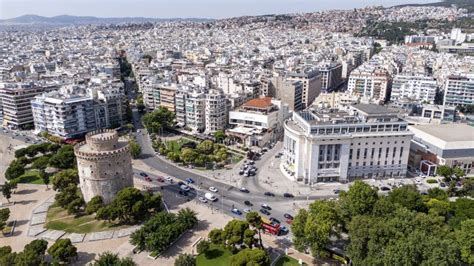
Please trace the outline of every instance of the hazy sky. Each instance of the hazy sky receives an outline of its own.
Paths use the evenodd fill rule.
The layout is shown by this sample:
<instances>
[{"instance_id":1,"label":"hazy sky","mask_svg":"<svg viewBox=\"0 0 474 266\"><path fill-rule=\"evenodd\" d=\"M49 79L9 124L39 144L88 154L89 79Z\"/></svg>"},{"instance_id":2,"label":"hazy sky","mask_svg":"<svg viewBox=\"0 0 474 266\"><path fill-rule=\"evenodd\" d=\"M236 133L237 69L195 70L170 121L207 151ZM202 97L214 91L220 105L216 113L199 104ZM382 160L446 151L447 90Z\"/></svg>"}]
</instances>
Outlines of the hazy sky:
<instances>
[{"instance_id":1,"label":"hazy sky","mask_svg":"<svg viewBox=\"0 0 474 266\"><path fill-rule=\"evenodd\" d=\"M308 12L332 9L348 9L373 5L379 5L390 6L400 4L437 2L435 0L317 0L0 0L0 18L11 18L26 14L35 14L44 16L69 15L77 15L107 17L140 16L145 17L159 17L163 18L180 17L220 18L247 15L282 13Z\"/></svg>"}]
</instances>

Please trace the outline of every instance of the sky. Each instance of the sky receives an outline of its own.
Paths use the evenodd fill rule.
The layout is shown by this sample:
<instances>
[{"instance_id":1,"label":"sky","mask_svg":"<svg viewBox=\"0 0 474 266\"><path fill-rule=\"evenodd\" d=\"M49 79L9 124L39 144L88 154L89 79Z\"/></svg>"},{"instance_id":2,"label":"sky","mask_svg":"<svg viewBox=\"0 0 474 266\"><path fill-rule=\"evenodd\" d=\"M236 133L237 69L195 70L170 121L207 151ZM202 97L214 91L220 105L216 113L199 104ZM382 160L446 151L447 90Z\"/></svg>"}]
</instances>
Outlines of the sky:
<instances>
[{"instance_id":1,"label":"sky","mask_svg":"<svg viewBox=\"0 0 474 266\"><path fill-rule=\"evenodd\" d=\"M436 0L0 0L0 19L11 18L27 14L32 14L45 16L68 15L105 17L130 17L134 16L160 18L187 18L191 17L198 18L222 18L249 15L278 14L304 12L310 12L333 9L349 9L375 5L390 6L409 3L423 3L436 2Z\"/></svg>"}]
</instances>

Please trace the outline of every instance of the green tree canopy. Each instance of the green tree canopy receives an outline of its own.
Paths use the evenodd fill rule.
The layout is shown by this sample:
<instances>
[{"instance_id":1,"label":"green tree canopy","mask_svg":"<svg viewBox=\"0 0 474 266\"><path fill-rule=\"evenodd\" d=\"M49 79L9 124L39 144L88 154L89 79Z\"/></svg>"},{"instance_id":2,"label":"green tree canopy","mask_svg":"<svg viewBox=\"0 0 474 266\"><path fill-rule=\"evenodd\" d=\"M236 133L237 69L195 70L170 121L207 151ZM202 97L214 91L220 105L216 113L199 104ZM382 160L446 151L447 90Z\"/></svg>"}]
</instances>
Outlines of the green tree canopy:
<instances>
[{"instance_id":1,"label":"green tree canopy","mask_svg":"<svg viewBox=\"0 0 474 266\"><path fill-rule=\"evenodd\" d=\"M140 155L142 151L141 147L136 141L132 140L130 140L129 143L130 147L130 151L133 158L135 159L139 158Z\"/></svg>"},{"instance_id":2,"label":"green tree canopy","mask_svg":"<svg viewBox=\"0 0 474 266\"><path fill-rule=\"evenodd\" d=\"M72 243L70 239L66 238L64 239L58 239L52 246L48 248L48 253L53 257L54 261L62 263L66 263L71 259L77 256L77 249Z\"/></svg>"},{"instance_id":3,"label":"green tree canopy","mask_svg":"<svg viewBox=\"0 0 474 266\"><path fill-rule=\"evenodd\" d=\"M96 196L92 198L90 198L92 199L88 202L85 210L87 214L91 214L97 212L104 204L103 205L103 200L101 196Z\"/></svg>"},{"instance_id":4,"label":"green tree canopy","mask_svg":"<svg viewBox=\"0 0 474 266\"><path fill-rule=\"evenodd\" d=\"M159 133L162 128L172 128L175 115L175 114L164 107L160 106L158 109L150 113L148 113L144 115L142 120L143 124L147 129L150 133Z\"/></svg>"},{"instance_id":5,"label":"green tree canopy","mask_svg":"<svg viewBox=\"0 0 474 266\"><path fill-rule=\"evenodd\" d=\"M196 258L193 256L189 254L185 253L182 254L181 253L175 261L174 265L177 266L195 266L196 264Z\"/></svg>"},{"instance_id":6,"label":"green tree canopy","mask_svg":"<svg viewBox=\"0 0 474 266\"><path fill-rule=\"evenodd\" d=\"M230 257L230 265L232 266L249 265L255 265L266 266L270 265L270 258L266 252L264 250L260 249L251 249L247 248Z\"/></svg>"},{"instance_id":7,"label":"green tree canopy","mask_svg":"<svg viewBox=\"0 0 474 266\"><path fill-rule=\"evenodd\" d=\"M64 145L49 159L49 164L54 167L64 169L74 168L75 166L75 157L74 150L72 145Z\"/></svg>"},{"instance_id":8,"label":"green tree canopy","mask_svg":"<svg viewBox=\"0 0 474 266\"><path fill-rule=\"evenodd\" d=\"M422 198L420 194L414 185L405 185L394 189L389 193L388 198L392 203L398 204L411 210L418 211L425 211L425 206Z\"/></svg>"},{"instance_id":9,"label":"green tree canopy","mask_svg":"<svg viewBox=\"0 0 474 266\"><path fill-rule=\"evenodd\" d=\"M5 209L0 209L0 231L2 231L6 225L6 221L8 220L10 215L10 211L9 208L3 208Z\"/></svg>"},{"instance_id":10,"label":"green tree canopy","mask_svg":"<svg viewBox=\"0 0 474 266\"><path fill-rule=\"evenodd\" d=\"M129 257L123 258L121 259L118 255L117 253L113 253L108 251L107 252L101 253L98 258L94 260L95 261L91 264L94 266L133 266L138 265Z\"/></svg>"},{"instance_id":11,"label":"green tree canopy","mask_svg":"<svg viewBox=\"0 0 474 266\"><path fill-rule=\"evenodd\" d=\"M474 219L469 219L461 222L459 230L456 231L456 238L458 243L460 247L461 257L462 261L470 265L474 265L474 251L473 253L474 247Z\"/></svg>"},{"instance_id":12,"label":"green tree canopy","mask_svg":"<svg viewBox=\"0 0 474 266\"><path fill-rule=\"evenodd\" d=\"M353 216L366 214L371 213L378 198L377 190L364 182L360 181L355 181L349 188L347 192L341 190L340 197L341 211L345 218L349 220Z\"/></svg>"},{"instance_id":13,"label":"green tree canopy","mask_svg":"<svg viewBox=\"0 0 474 266\"><path fill-rule=\"evenodd\" d=\"M57 191L61 191L65 189L71 184L78 184L79 182L79 178L77 170L73 169L66 169L54 175L52 180L53 188L53 189Z\"/></svg>"}]
</instances>

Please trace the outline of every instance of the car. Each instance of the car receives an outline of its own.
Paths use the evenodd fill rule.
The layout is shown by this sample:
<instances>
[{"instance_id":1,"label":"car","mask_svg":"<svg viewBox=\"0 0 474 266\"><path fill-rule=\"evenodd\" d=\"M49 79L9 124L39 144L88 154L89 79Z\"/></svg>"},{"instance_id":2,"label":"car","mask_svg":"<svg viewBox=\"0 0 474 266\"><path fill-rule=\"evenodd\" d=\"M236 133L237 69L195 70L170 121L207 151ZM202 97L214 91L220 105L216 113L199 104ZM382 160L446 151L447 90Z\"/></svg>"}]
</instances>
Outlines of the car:
<instances>
[{"instance_id":1,"label":"car","mask_svg":"<svg viewBox=\"0 0 474 266\"><path fill-rule=\"evenodd\" d=\"M289 229L285 226L281 226L280 228L280 232L285 234L289 232Z\"/></svg>"},{"instance_id":2,"label":"car","mask_svg":"<svg viewBox=\"0 0 474 266\"><path fill-rule=\"evenodd\" d=\"M191 178L187 178L186 181L188 184L191 184L196 182Z\"/></svg>"},{"instance_id":3,"label":"car","mask_svg":"<svg viewBox=\"0 0 474 266\"><path fill-rule=\"evenodd\" d=\"M169 176L166 176L164 179L167 181L171 181L173 179Z\"/></svg>"},{"instance_id":4,"label":"car","mask_svg":"<svg viewBox=\"0 0 474 266\"><path fill-rule=\"evenodd\" d=\"M284 193L283 196L287 198L292 198L295 196L293 194L289 193Z\"/></svg>"},{"instance_id":5,"label":"car","mask_svg":"<svg viewBox=\"0 0 474 266\"><path fill-rule=\"evenodd\" d=\"M264 203L260 206L264 209L271 210L271 207L265 203Z\"/></svg>"},{"instance_id":6,"label":"car","mask_svg":"<svg viewBox=\"0 0 474 266\"><path fill-rule=\"evenodd\" d=\"M255 163L255 161L251 160L247 163L250 165L254 165Z\"/></svg>"},{"instance_id":7,"label":"car","mask_svg":"<svg viewBox=\"0 0 474 266\"><path fill-rule=\"evenodd\" d=\"M179 181L178 184L178 186L184 185L186 184L182 181Z\"/></svg>"},{"instance_id":8,"label":"car","mask_svg":"<svg viewBox=\"0 0 474 266\"><path fill-rule=\"evenodd\" d=\"M390 191L390 188L386 186L382 186L381 189L383 191Z\"/></svg>"},{"instance_id":9,"label":"car","mask_svg":"<svg viewBox=\"0 0 474 266\"><path fill-rule=\"evenodd\" d=\"M265 192L264 195L267 196L275 196L273 193L269 192Z\"/></svg>"},{"instance_id":10,"label":"car","mask_svg":"<svg viewBox=\"0 0 474 266\"><path fill-rule=\"evenodd\" d=\"M334 194L339 194L340 192L340 190L339 189L335 189L333 190Z\"/></svg>"},{"instance_id":11,"label":"car","mask_svg":"<svg viewBox=\"0 0 474 266\"><path fill-rule=\"evenodd\" d=\"M233 213L237 215L242 215L242 213L239 209L235 208L234 208L230 211Z\"/></svg>"},{"instance_id":12,"label":"car","mask_svg":"<svg viewBox=\"0 0 474 266\"><path fill-rule=\"evenodd\" d=\"M238 175L243 175L244 174L244 170L240 170L238 173L240 174Z\"/></svg>"},{"instance_id":13,"label":"car","mask_svg":"<svg viewBox=\"0 0 474 266\"><path fill-rule=\"evenodd\" d=\"M289 220L293 220L294 219L293 216L287 213L286 213L282 216L285 216L283 217Z\"/></svg>"},{"instance_id":14,"label":"car","mask_svg":"<svg viewBox=\"0 0 474 266\"><path fill-rule=\"evenodd\" d=\"M203 198L205 197L200 196L199 198L198 196L198 200L203 203L207 203L207 199Z\"/></svg>"},{"instance_id":15,"label":"car","mask_svg":"<svg viewBox=\"0 0 474 266\"><path fill-rule=\"evenodd\" d=\"M148 174L147 174L143 172L142 173L141 171L140 176L144 177L148 177Z\"/></svg>"},{"instance_id":16,"label":"car","mask_svg":"<svg viewBox=\"0 0 474 266\"><path fill-rule=\"evenodd\" d=\"M272 223L276 224L280 224L281 222L277 219L273 217L270 217L269 219Z\"/></svg>"},{"instance_id":17,"label":"car","mask_svg":"<svg viewBox=\"0 0 474 266\"><path fill-rule=\"evenodd\" d=\"M184 184L180 186L181 190L185 191L189 191L190 189L190 187L186 185L184 185Z\"/></svg>"},{"instance_id":18,"label":"car","mask_svg":"<svg viewBox=\"0 0 474 266\"><path fill-rule=\"evenodd\" d=\"M204 197L208 200L213 201L213 202L217 200L217 196L216 198L212 193L207 192L209 193L205 193Z\"/></svg>"},{"instance_id":19,"label":"car","mask_svg":"<svg viewBox=\"0 0 474 266\"><path fill-rule=\"evenodd\" d=\"M245 199L244 204L247 206L253 206L253 205L250 201L246 200Z\"/></svg>"},{"instance_id":20,"label":"car","mask_svg":"<svg viewBox=\"0 0 474 266\"><path fill-rule=\"evenodd\" d=\"M160 177L158 177L157 180L159 182L164 182L165 181L164 178Z\"/></svg>"},{"instance_id":21,"label":"car","mask_svg":"<svg viewBox=\"0 0 474 266\"><path fill-rule=\"evenodd\" d=\"M242 210L246 213L252 212L251 211L251 209L249 208L245 208Z\"/></svg>"},{"instance_id":22,"label":"car","mask_svg":"<svg viewBox=\"0 0 474 266\"><path fill-rule=\"evenodd\" d=\"M218 192L218 189L212 186L212 187L209 188L209 191L216 193Z\"/></svg>"},{"instance_id":23,"label":"car","mask_svg":"<svg viewBox=\"0 0 474 266\"><path fill-rule=\"evenodd\" d=\"M270 212L268 210L264 209L260 209L260 211L259 209L260 213L267 215L270 215Z\"/></svg>"},{"instance_id":24,"label":"car","mask_svg":"<svg viewBox=\"0 0 474 266\"><path fill-rule=\"evenodd\" d=\"M440 187L444 187L442 188L446 187L446 185L443 181L441 184L440 182Z\"/></svg>"},{"instance_id":25,"label":"car","mask_svg":"<svg viewBox=\"0 0 474 266\"><path fill-rule=\"evenodd\" d=\"M240 191L245 193L249 193L250 191L244 187L243 187L239 189Z\"/></svg>"},{"instance_id":26,"label":"car","mask_svg":"<svg viewBox=\"0 0 474 266\"><path fill-rule=\"evenodd\" d=\"M149 177L145 177L145 180L149 182L152 182L152 179Z\"/></svg>"}]
</instances>

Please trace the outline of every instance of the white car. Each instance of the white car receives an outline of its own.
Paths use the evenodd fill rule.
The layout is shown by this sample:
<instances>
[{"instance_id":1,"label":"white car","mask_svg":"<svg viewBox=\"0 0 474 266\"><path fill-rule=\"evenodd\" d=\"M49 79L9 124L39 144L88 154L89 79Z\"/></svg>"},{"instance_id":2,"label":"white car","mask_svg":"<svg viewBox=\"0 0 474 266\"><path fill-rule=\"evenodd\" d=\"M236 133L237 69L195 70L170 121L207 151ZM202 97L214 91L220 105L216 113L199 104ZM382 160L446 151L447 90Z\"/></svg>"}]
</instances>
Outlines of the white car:
<instances>
[{"instance_id":1,"label":"white car","mask_svg":"<svg viewBox=\"0 0 474 266\"><path fill-rule=\"evenodd\" d=\"M182 185L180 186L181 190L185 191L189 191L191 189L186 185Z\"/></svg>"},{"instance_id":2,"label":"white car","mask_svg":"<svg viewBox=\"0 0 474 266\"><path fill-rule=\"evenodd\" d=\"M207 203L207 199L205 199L205 198L200 196L198 199L199 201L203 203Z\"/></svg>"},{"instance_id":3,"label":"white car","mask_svg":"<svg viewBox=\"0 0 474 266\"><path fill-rule=\"evenodd\" d=\"M167 181L171 181L173 179L169 176L166 176L164 179Z\"/></svg>"},{"instance_id":4,"label":"white car","mask_svg":"<svg viewBox=\"0 0 474 266\"><path fill-rule=\"evenodd\" d=\"M209 188L209 191L216 193L218 192L218 189L212 186L212 187Z\"/></svg>"},{"instance_id":5,"label":"white car","mask_svg":"<svg viewBox=\"0 0 474 266\"><path fill-rule=\"evenodd\" d=\"M243 212L247 213L251 212L251 209L249 208L245 208L244 207Z\"/></svg>"}]
</instances>

